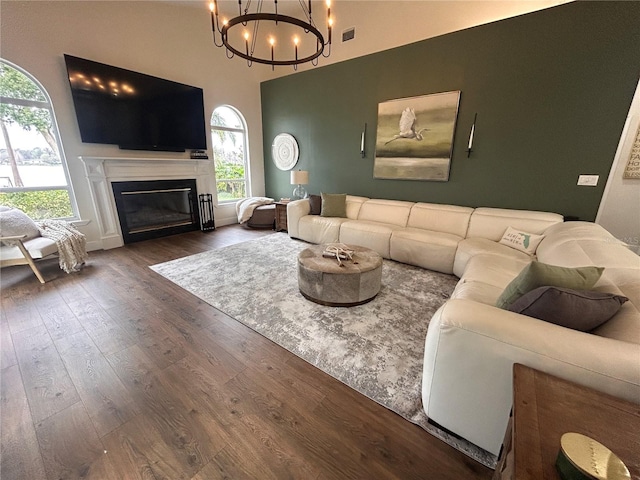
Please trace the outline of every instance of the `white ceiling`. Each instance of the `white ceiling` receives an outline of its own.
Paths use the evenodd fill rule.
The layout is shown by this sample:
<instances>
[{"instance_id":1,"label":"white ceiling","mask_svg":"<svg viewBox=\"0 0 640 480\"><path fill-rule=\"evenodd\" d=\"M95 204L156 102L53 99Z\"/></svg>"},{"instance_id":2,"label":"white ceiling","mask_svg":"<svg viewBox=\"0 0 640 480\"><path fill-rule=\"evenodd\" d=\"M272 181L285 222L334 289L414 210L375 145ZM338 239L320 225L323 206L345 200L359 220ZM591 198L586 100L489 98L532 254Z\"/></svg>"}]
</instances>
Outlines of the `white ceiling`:
<instances>
[{"instance_id":1,"label":"white ceiling","mask_svg":"<svg viewBox=\"0 0 640 480\"><path fill-rule=\"evenodd\" d=\"M567 3L571 0L331 0L331 11L334 23L331 57L320 59L320 66L354 58L471 27ZM261 69L264 80L294 73L292 67L277 67L273 73L267 65L254 65L253 68ZM326 13L325 0L313 0L312 5L315 20L320 30L325 33L323 18ZM300 0L278 0L278 13L287 13L299 16ZM204 15L209 15L208 6L209 2L204 0L159 0L194 8L201 8ZM238 11L238 0L218 0L220 14L236 15ZM342 31L355 26L355 39L341 43ZM262 11L270 11L274 8L272 0L265 0ZM299 67L299 71L314 67L307 64ZM252 6L258 4L258 0L252 0ZM244 61L239 58L229 61Z\"/></svg>"}]
</instances>

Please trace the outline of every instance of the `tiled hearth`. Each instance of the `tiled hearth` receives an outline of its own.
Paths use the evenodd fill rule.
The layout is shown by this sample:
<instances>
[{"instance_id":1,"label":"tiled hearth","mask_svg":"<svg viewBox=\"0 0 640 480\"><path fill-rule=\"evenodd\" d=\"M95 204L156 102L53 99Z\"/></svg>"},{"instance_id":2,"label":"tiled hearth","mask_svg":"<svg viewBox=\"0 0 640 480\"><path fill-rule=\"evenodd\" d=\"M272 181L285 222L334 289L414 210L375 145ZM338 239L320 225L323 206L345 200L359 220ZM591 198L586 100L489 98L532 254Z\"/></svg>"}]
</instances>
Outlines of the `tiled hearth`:
<instances>
[{"instance_id":1,"label":"tiled hearth","mask_svg":"<svg viewBox=\"0 0 640 480\"><path fill-rule=\"evenodd\" d=\"M96 218L99 227L101 245L95 246L105 249L115 248L124 245L111 182L180 179L195 179L198 193L210 193L216 190L212 174L213 168L211 160L184 159L80 157L85 166L86 176L88 181Z\"/></svg>"}]
</instances>

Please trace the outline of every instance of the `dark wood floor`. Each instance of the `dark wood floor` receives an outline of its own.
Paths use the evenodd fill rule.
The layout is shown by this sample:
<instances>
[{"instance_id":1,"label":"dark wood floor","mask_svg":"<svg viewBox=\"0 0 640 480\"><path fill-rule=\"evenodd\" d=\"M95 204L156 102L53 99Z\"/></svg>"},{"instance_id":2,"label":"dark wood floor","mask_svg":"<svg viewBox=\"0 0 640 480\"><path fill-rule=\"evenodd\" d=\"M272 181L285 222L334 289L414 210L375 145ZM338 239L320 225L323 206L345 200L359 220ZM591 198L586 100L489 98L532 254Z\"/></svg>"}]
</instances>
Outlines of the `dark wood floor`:
<instances>
[{"instance_id":1,"label":"dark wood floor","mask_svg":"<svg viewBox=\"0 0 640 480\"><path fill-rule=\"evenodd\" d=\"M27 266L8 267L1 271L1 475L2 480L73 479L316 479L490 479L491 471L222 313L148 269L150 265L255 238L270 233L231 226L208 233L195 232L92 253L88 264L80 273L67 275L60 271L55 259L40 263L47 282L41 286Z\"/></svg>"}]
</instances>

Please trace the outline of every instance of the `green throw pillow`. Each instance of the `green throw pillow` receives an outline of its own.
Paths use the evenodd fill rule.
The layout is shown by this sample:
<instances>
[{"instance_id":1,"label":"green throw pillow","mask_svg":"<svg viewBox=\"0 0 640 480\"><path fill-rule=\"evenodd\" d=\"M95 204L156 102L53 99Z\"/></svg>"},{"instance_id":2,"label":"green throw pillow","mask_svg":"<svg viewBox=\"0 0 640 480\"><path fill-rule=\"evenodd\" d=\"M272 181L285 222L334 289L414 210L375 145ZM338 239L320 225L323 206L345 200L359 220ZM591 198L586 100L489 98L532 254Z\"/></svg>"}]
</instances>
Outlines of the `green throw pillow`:
<instances>
[{"instance_id":1,"label":"green throw pillow","mask_svg":"<svg viewBox=\"0 0 640 480\"><path fill-rule=\"evenodd\" d=\"M568 288L576 290L587 290L593 287L600 277L605 268L592 266L573 268L555 266L542 263L537 261L533 261L520 272L517 277L512 280L497 300L496 306L500 308L506 309L519 298L525 294L541 286L551 286L563 288Z\"/></svg>"},{"instance_id":2,"label":"green throw pillow","mask_svg":"<svg viewBox=\"0 0 640 480\"><path fill-rule=\"evenodd\" d=\"M321 211L320 215L324 217L339 217L346 218L346 194L329 194L321 193L322 201Z\"/></svg>"}]
</instances>

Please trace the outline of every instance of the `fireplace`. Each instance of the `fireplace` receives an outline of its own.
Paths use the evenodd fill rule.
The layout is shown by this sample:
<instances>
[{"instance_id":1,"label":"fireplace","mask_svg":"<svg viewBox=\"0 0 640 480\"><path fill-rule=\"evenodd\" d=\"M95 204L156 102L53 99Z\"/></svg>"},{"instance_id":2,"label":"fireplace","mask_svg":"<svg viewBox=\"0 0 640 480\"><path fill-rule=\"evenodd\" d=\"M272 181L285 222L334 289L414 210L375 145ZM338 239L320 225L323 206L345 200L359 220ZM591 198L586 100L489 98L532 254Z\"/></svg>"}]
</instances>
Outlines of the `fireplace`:
<instances>
[{"instance_id":1,"label":"fireplace","mask_svg":"<svg viewBox=\"0 0 640 480\"><path fill-rule=\"evenodd\" d=\"M118 216L125 244L143 240L192 231L199 229L199 221L198 198L195 179L184 179L182 180L168 180L111 182Z\"/></svg>"}]
</instances>

